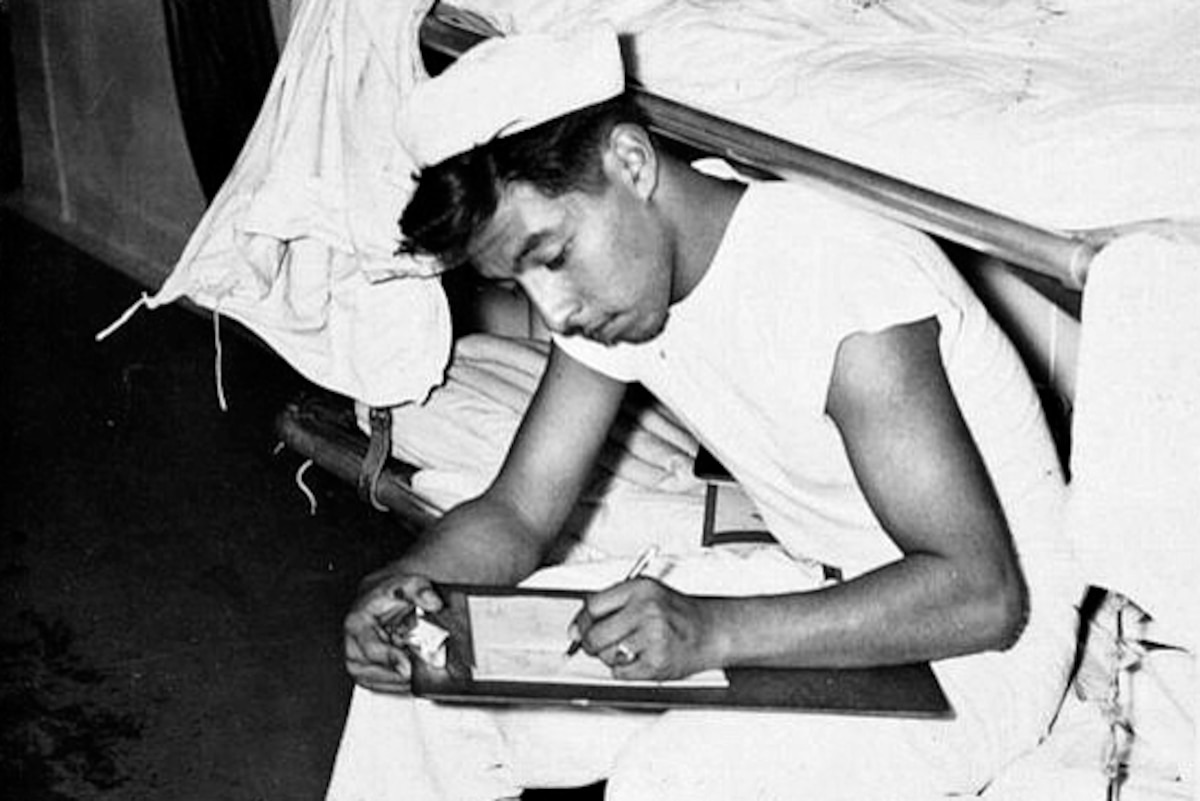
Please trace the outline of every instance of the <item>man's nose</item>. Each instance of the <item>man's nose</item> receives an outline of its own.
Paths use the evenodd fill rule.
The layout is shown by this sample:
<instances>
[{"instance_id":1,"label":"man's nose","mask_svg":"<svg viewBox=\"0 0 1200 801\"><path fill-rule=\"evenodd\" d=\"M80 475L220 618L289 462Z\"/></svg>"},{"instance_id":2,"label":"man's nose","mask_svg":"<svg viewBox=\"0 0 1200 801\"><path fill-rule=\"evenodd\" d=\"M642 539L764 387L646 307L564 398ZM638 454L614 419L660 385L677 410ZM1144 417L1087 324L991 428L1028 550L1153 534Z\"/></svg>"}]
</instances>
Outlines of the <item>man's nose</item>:
<instances>
[{"instance_id":1,"label":"man's nose","mask_svg":"<svg viewBox=\"0 0 1200 801\"><path fill-rule=\"evenodd\" d=\"M561 277L548 272L539 271L540 274L528 274L522 277L521 284L548 328L555 333L564 334L570 333L577 322L575 318L582 309L576 294Z\"/></svg>"}]
</instances>

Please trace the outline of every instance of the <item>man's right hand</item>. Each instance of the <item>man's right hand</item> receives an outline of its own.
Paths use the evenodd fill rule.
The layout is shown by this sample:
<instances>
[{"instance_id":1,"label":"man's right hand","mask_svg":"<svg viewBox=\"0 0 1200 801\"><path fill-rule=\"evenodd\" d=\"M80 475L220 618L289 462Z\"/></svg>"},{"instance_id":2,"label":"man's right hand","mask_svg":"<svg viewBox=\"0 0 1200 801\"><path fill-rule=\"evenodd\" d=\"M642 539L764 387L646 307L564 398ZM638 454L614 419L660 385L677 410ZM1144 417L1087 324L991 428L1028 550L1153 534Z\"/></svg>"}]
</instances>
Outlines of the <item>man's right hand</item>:
<instances>
[{"instance_id":1,"label":"man's right hand","mask_svg":"<svg viewBox=\"0 0 1200 801\"><path fill-rule=\"evenodd\" d=\"M411 678L411 656L402 643L402 635L411 626L415 609L419 607L427 612L438 612L444 605L427 578L391 566L368 576L362 583L360 594L344 622L344 646L347 669L356 682L365 688L380 692L403 693L409 690Z\"/></svg>"},{"instance_id":2,"label":"man's right hand","mask_svg":"<svg viewBox=\"0 0 1200 801\"><path fill-rule=\"evenodd\" d=\"M443 608L428 576L444 581L514 586L539 568L591 477L592 468L621 405L626 384L594 371L553 346L547 367L498 476L484 494L450 510L407 551L403 559L364 579L360 596L344 622L347 670L362 687L385 692L406 692L410 689L411 659L396 631L402 631L417 607L433 613Z\"/></svg>"}]
</instances>

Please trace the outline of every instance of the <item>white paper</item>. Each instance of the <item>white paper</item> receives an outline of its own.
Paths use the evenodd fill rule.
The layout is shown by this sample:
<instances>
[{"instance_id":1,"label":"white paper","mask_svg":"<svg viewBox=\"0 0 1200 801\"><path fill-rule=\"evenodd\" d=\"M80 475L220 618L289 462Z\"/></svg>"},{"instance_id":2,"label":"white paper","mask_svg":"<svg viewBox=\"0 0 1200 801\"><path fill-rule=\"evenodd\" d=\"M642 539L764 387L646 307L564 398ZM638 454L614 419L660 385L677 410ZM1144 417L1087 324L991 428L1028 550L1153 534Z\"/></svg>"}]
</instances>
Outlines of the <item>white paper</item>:
<instances>
[{"instance_id":1,"label":"white paper","mask_svg":"<svg viewBox=\"0 0 1200 801\"><path fill-rule=\"evenodd\" d=\"M602 661L581 651L572 656L566 654L569 644L568 627L581 608L582 601L578 598L540 595L502 596L479 595L468 598L474 657L473 677L477 680L514 681L625 686L676 687L728 687L728 679L722 669L704 671L682 679L663 681L617 679Z\"/></svg>"}]
</instances>

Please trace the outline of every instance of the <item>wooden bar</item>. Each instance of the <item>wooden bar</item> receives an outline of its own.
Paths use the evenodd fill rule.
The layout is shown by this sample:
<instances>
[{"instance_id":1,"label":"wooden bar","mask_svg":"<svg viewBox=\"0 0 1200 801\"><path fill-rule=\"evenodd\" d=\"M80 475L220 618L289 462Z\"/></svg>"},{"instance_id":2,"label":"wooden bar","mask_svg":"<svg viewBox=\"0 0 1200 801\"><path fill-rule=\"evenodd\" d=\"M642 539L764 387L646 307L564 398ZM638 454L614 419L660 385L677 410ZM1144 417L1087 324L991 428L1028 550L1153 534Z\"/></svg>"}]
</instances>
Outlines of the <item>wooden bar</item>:
<instances>
[{"instance_id":1,"label":"wooden bar","mask_svg":"<svg viewBox=\"0 0 1200 801\"><path fill-rule=\"evenodd\" d=\"M657 135L781 178L802 176L820 181L885 216L1057 280L1070 289L1082 289L1091 260L1106 242L1083 233L1067 233L1043 229L954 199L653 94L635 85L630 89L646 113L652 129ZM485 34L463 27L455 19L453 10L439 5L422 23L421 44L433 52L453 59L484 38Z\"/></svg>"},{"instance_id":2,"label":"wooden bar","mask_svg":"<svg viewBox=\"0 0 1200 801\"><path fill-rule=\"evenodd\" d=\"M282 442L294 451L353 486L357 485L369 446L368 437L358 429L353 411L324 394L303 396L288 404L276 418L275 429ZM376 487L377 499L399 518L419 532L427 528L441 516L442 511L411 489L410 482L416 468L389 457L385 463Z\"/></svg>"}]
</instances>

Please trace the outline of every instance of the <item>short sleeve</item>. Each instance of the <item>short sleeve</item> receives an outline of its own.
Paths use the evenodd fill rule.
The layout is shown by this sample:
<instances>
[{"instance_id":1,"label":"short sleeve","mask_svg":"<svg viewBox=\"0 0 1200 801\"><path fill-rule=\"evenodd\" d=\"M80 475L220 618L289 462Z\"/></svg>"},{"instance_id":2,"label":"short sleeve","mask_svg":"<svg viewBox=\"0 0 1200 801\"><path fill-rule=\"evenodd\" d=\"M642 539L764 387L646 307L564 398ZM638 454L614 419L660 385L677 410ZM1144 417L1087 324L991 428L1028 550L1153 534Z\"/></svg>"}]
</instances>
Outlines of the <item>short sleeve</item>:
<instances>
[{"instance_id":1,"label":"short sleeve","mask_svg":"<svg viewBox=\"0 0 1200 801\"><path fill-rule=\"evenodd\" d=\"M586 339L581 336L567 336L552 334L553 343L574 359L590 368L622 382L629 383L637 381L634 364L634 357L629 346L623 345L606 346Z\"/></svg>"},{"instance_id":2,"label":"short sleeve","mask_svg":"<svg viewBox=\"0 0 1200 801\"><path fill-rule=\"evenodd\" d=\"M947 275L955 270L935 243L924 234L884 220L875 218L856 221L843 219L837 233L823 242L805 269L804 338L805 367L813 385L805 397L812 409L823 409L839 349L844 340L857 333L877 333L891 327L936 317L940 325L942 346L957 338L964 318Z\"/></svg>"},{"instance_id":3,"label":"short sleeve","mask_svg":"<svg viewBox=\"0 0 1200 801\"><path fill-rule=\"evenodd\" d=\"M890 225L883 230L874 232L868 243L848 249L845 260L825 263L821 271L821 304L834 322L832 332L838 342L853 333L875 333L896 325L901 325L932 317L937 317L944 327L957 325L958 309L941 285L938 275L946 269L952 270L944 255L932 240L918 232Z\"/></svg>"}]
</instances>

